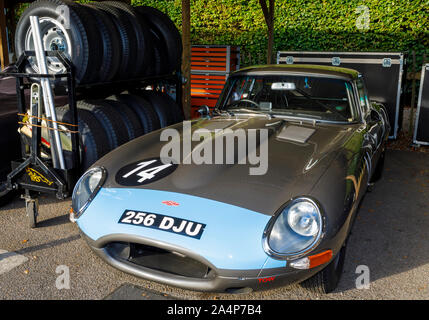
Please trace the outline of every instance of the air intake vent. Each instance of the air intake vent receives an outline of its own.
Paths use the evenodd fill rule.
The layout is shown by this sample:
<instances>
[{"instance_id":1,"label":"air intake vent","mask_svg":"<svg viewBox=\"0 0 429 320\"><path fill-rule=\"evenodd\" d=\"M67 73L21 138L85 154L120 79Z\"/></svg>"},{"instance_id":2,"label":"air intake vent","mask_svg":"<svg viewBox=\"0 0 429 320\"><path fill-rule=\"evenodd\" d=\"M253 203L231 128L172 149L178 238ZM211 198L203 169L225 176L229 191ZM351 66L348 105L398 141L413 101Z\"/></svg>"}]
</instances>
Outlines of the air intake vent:
<instances>
[{"instance_id":1,"label":"air intake vent","mask_svg":"<svg viewBox=\"0 0 429 320\"><path fill-rule=\"evenodd\" d=\"M300 143L306 143L311 136L312 136L315 131L315 129L302 127L293 125L291 125L283 128L281 132L276 137L282 140L287 140Z\"/></svg>"},{"instance_id":2,"label":"air intake vent","mask_svg":"<svg viewBox=\"0 0 429 320\"><path fill-rule=\"evenodd\" d=\"M172 274L191 278L208 279L212 277L213 273L212 269L200 262L180 253L166 250L151 246L133 243L126 243L114 242L106 246L107 250L112 257L119 260L125 260L130 263L146 268Z\"/></svg>"}]
</instances>

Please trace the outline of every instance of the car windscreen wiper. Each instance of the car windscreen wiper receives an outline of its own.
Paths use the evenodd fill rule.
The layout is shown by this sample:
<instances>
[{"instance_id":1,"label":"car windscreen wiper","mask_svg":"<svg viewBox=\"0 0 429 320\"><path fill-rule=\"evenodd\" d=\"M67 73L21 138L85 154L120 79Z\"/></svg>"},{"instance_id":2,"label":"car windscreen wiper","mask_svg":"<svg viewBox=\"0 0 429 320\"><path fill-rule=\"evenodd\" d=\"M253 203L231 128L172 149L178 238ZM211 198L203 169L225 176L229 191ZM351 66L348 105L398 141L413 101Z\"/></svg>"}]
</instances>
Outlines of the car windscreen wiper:
<instances>
[{"instance_id":1,"label":"car windscreen wiper","mask_svg":"<svg viewBox=\"0 0 429 320\"><path fill-rule=\"evenodd\" d=\"M223 107L224 110L230 107L244 102L245 103L249 103L257 107L258 108L260 107L258 103L257 102L250 99L240 99L232 102Z\"/></svg>"},{"instance_id":2,"label":"car windscreen wiper","mask_svg":"<svg viewBox=\"0 0 429 320\"><path fill-rule=\"evenodd\" d=\"M228 110L226 110L222 109L222 110L218 108L214 108L213 113L217 113L216 114L221 116L226 113L227 114L233 116L234 114L234 113Z\"/></svg>"},{"instance_id":3,"label":"car windscreen wiper","mask_svg":"<svg viewBox=\"0 0 429 320\"><path fill-rule=\"evenodd\" d=\"M230 109L229 111L243 112L248 113L253 113L255 114L267 116L269 118L273 117L272 116L271 114L267 113L257 110L245 108L239 108L237 109Z\"/></svg>"},{"instance_id":4,"label":"car windscreen wiper","mask_svg":"<svg viewBox=\"0 0 429 320\"><path fill-rule=\"evenodd\" d=\"M321 106L331 112L341 117L342 119L346 120L348 119L336 110L336 109L322 103L301 89L299 88L294 89L299 93L301 94L308 99L313 101L320 106Z\"/></svg>"}]
</instances>

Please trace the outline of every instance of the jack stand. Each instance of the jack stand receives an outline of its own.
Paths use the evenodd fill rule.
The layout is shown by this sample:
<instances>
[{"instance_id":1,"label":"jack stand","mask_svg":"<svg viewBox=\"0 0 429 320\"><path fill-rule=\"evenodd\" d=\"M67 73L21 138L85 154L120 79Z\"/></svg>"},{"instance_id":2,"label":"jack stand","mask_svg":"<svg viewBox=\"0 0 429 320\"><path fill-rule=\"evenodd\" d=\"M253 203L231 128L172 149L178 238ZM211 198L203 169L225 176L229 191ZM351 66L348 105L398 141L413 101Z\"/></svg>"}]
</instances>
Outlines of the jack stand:
<instances>
[{"instance_id":1,"label":"jack stand","mask_svg":"<svg viewBox=\"0 0 429 320\"><path fill-rule=\"evenodd\" d=\"M25 190L25 194L20 197L25 200L26 212L28 219L30 228L36 228L37 224L37 219L39 207L38 197L33 197L32 193L28 190Z\"/></svg>"}]
</instances>

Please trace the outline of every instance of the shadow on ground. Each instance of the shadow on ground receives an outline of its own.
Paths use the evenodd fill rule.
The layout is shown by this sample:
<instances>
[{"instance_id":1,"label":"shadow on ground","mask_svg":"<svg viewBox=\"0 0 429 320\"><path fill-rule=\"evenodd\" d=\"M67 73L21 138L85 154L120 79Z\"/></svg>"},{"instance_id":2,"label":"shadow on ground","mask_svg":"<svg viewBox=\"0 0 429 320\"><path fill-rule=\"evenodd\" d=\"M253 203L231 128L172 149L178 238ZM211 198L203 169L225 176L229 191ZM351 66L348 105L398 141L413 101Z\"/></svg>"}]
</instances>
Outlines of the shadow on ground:
<instances>
[{"instance_id":1,"label":"shadow on ground","mask_svg":"<svg viewBox=\"0 0 429 320\"><path fill-rule=\"evenodd\" d=\"M369 267L371 281L402 273L429 263L429 241L427 234L429 227L429 154L404 151L389 150L386 157L385 171L383 177L376 185L373 191L367 194L362 204L348 244L344 274L337 291L343 291L356 288L355 282L358 275L355 272L358 265L365 265Z\"/></svg>"}]
</instances>

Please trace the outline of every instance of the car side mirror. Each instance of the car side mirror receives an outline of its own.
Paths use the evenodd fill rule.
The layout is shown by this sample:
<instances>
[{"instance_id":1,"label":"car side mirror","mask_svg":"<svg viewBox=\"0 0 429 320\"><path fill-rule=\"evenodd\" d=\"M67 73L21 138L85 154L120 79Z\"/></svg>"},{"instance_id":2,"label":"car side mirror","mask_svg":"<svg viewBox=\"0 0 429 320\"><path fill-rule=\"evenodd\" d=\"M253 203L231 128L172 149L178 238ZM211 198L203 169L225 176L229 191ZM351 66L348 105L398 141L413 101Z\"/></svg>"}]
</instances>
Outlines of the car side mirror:
<instances>
[{"instance_id":1,"label":"car side mirror","mask_svg":"<svg viewBox=\"0 0 429 320\"><path fill-rule=\"evenodd\" d=\"M201 118L210 118L210 110L208 106L206 105L204 105L199 108L201 109L198 109L198 113L199 113Z\"/></svg>"}]
</instances>

